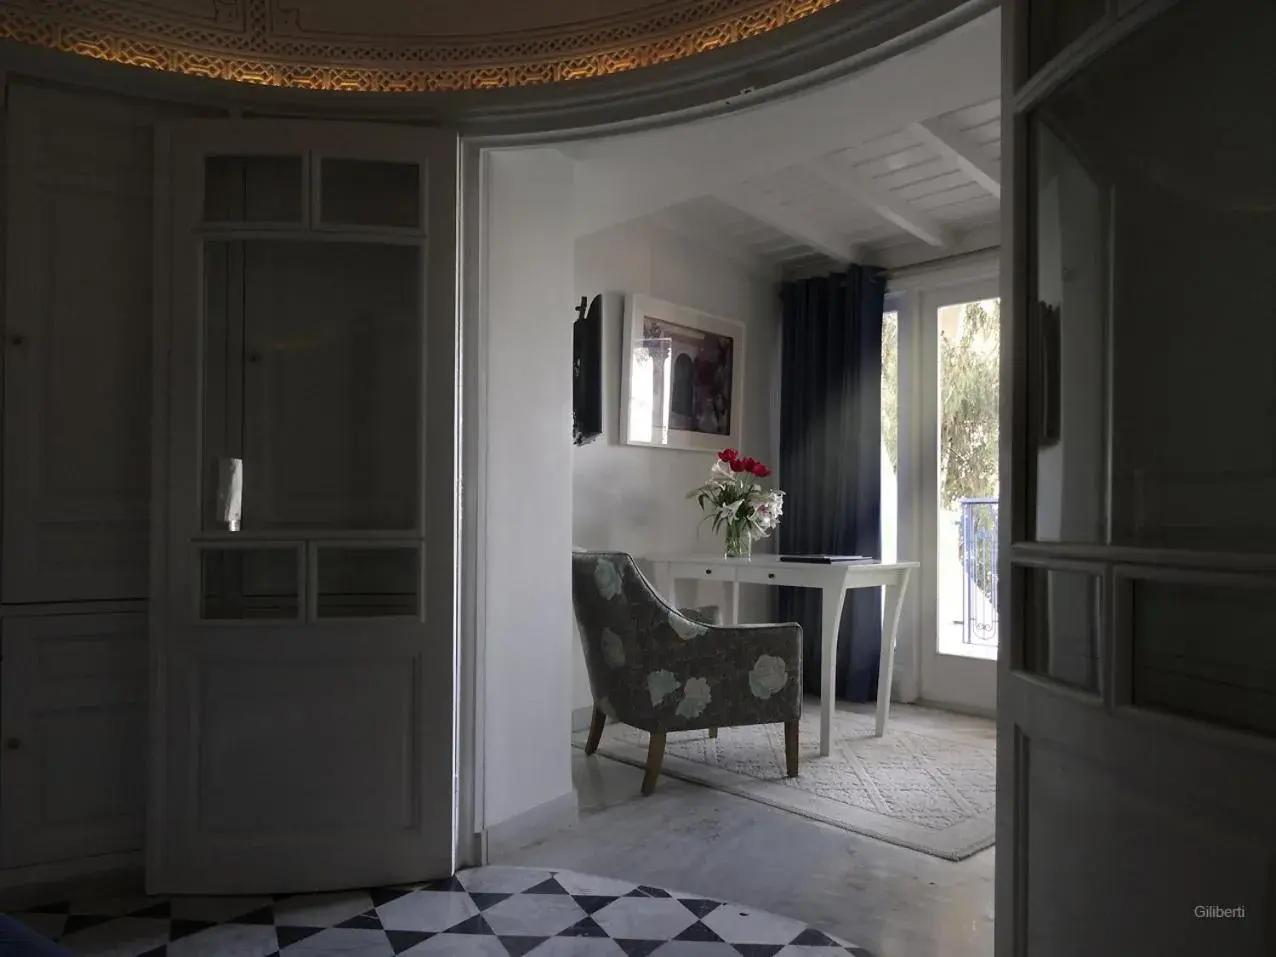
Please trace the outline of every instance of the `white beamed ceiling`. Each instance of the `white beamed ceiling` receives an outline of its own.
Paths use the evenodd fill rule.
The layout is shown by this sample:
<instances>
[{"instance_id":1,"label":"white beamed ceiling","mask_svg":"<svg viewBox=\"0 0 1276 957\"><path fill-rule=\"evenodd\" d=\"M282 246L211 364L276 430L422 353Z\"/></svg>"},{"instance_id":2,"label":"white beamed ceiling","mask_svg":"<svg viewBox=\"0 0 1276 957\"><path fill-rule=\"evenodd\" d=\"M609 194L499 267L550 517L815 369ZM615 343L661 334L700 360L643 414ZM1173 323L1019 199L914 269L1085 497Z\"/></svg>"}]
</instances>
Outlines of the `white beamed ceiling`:
<instances>
[{"instance_id":1,"label":"white beamed ceiling","mask_svg":"<svg viewBox=\"0 0 1276 957\"><path fill-rule=\"evenodd\" d=\"M720 119L608 140L585 141L563 149L577 161L578 232L582 235L625 221L643 220L708 243L735 256L788 275L821 272L853 262L897 267L997 245L999 239L1001 116L999 89L1000 23L996 11L920 49L893 58L834 85L788 100Z\"/></svg>"}]
</instances>

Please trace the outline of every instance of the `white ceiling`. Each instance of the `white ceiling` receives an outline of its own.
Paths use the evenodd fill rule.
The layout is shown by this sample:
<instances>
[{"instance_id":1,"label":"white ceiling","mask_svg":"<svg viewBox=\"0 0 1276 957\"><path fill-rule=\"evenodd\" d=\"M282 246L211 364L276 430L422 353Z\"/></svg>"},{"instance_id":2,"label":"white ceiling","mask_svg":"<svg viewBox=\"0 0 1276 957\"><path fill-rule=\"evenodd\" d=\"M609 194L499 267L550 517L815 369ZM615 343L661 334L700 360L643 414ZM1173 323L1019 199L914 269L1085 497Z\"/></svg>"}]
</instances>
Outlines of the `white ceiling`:
<instances>
[{"instance_id":1,"label":"white ceiling","mask_svg":"<svg viewBox=\"0 0 1276 957\"><path fill-rule=\"evenodd\" d=\"M582 141L559 147L577 162L577 229L581 236L627 221L644 220L695 238L743 261L791 274L825 270L854 262L896 267L996 245L999 239L1000 151L1000 16L995 11L931 43L814 92L725 117L621 137Z\"/></svg>"}]
</instances>

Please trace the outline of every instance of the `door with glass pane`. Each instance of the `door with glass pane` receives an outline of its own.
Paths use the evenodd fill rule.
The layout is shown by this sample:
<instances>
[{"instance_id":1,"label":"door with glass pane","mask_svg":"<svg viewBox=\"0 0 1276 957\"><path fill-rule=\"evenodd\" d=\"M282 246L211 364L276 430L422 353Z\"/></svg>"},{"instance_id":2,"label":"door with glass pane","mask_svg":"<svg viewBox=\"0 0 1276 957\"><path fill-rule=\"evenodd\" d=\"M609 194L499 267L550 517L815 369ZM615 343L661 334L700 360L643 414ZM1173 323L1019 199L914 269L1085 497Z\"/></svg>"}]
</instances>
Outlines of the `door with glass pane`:
<instances>
[{"instance_id":1,"label":"door with glass pane","mask_svg":"<svg viewBox=\"0 0 1276 957\"><path fill-rule=\"evenodd\" d=\"M920 658L920 696L926 701L990 714L996 707L996 665L999 630L997 607L997 541L999 498L999 379L1000 301L995 277L926 291L919 296L923 376L918 389L926 413L918 417L925 447L919 457L922 563L922 633L925 637Z\"/></svg>"},{"instance_id":2,"label":"door with glass pane","mask_svg":"<svg viewBox=\"0 0 1276 957\"><path fill-rule=\"evenodd\" d=\"M153 687L147 888L164 893L294 892L419 880L452 873L457 470L456 393L456 137L450 133L364 125L259 121L181 123L163 131L157 191L169 247L161 277L156 447L158 515L154 533Z\"/></svg>"},{"instance_id":3,"label":"door with glass pane","mask_svg":"<svg viewBox=\"0 0 1276 957\"><path fill-rule=\"evenodd\" d=\"M1276 952L1276 403L1276 287L1271 278L1276 229L1276 83L1271 54L1276 8L1269 0L1067 4L1017 1L1005 5L1008 269L1003 488L1002 623L998 710L997 956L1002 957L1269 955Z\"/></svg>"}]
</instances>

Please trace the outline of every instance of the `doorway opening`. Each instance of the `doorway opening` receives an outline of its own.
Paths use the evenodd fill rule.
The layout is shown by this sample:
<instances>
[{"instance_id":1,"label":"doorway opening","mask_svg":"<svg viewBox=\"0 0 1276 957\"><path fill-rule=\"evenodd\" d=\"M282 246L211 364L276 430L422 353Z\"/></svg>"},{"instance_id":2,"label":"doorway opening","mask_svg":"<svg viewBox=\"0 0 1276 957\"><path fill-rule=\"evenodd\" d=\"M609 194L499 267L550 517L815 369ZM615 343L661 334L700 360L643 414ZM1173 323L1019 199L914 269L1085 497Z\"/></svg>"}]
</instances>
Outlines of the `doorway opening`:
<instances>
[{"instance_id":1,"label":"doorway opening","mask_svg":"<svg viewBox=\"0 0 1276 957\"><path fill-rule=\"evenodd\" d=\"M526 315L598 296L601 301L601 398L603 429L600 441L570 448L566 469L571 499L538 498L533 522L523 507L486 515L489 528L524 522L547 555L559 532L547 525L566 509L581 588L631 586L630 567L643 571L651 590L622 593L661 622L662 605L702 612L684 626L693 635L714 620L752 625L781 622L769 578L801 579L775 557L799 503L824 493L786 478L779 454L786 434L833 442L881 428L859 451L871 466L827 477L831 486L872 475L871 517L875 560L934 566L936 505L922 535L922 345L938 363L937 338L919 335L930 286L894 289L896 275L966 267L950 286L996 276L1000 199L919 131L925 124L959 131L979 162L999 154L1001 108L993 69L983 81L954 70L945 55L947 83L917 93L916 102L885 100L860 79L809 95L838 111L859 101L874 120L849 132L812 121L819 105L802 99L680 128L492 153L487 261L500 264L486 286L490 362L516 376L532 364L563 363L544 324L528 324ZM818 695L803 700L797 778L786 778L787 739L782 737L777 780L763 778L771 724L668 730L653 796L677 824L661 834L637 825L653 734L615 713L617 700L683 702L703 679L713 697L726 679L722 670L684 677L672 692L648 685L648 674L675 670L661 662L639 673L633 688L591 683L590 667L624 675L638 640L566 619L573 634L571 804L591 812L557 836L534 846L493 850L491 863L560 866L653 884L717 892L815 924L873 951L879 943L842 892L824 913L779 899L775 865L757 867L746 850L703 841L702 802L731 796L726 814L756 814L767 839L807 848L781 857L781 866L840 875L850 846L858 860L880 853L883 867L920 867L952 880L990 886L996 740L988 720L915 706L919 657L934 644L934 591L913 569L900 620L895 680L875 683L864 701L838 700L825 755ZM707 482L717 454L728 445L772 470L763 485L786 493L780 534L753 543L752 568L723 584L723 542L688 493ZM872 267L882 330L865 324L852 349L835 335L811 340L801 363L786 360L784 289L845 288L850 266ZM689 415L716 366L673 349L672 327L732 339L732 438ZM517 803L560 768L558 753L539 760L492 742L498 731L525 734L541 715L488 708L487 792L499 781L518 784ZM531 379L522 378L519 392L488 389L488 415L527 446L557 441L556 422L526 401ZM513 692L531 676L562 688L543 656L531 658L522 628L485 679ZM839 415L785 422L785 386L804 376L825 383ZM490 544L486 575L522 581L558 578L549 562L532 569L517 548L495 555ZM964 64L997 63L1000 31L996 17L948 40L972 46ZM836 391L825 360L835 350L871 359L844 380L864 386L865 400ZM991 948L990 898L971 919L970 954ZM894 699L883 736L873 735L875 693ZM488 613L488 642L510 605L509 589ZM694 575L660 575L689 557L704 556ZM489 834L500 830L507 810L488 797ZM975 291L955 303L996 298L996 289ZM938 901L915 901L919 923ZM957 792L948 818L931 812ZM932 461L929 497L937 504L937 470ZM931 374L928 395L937 404L938 376ZM562 296L564 264L575 286ZM570 616L574 596L563 594L561 608ZM732 148L746 138L764 149ZM824 676L806 652L804 667ZM546 602L543 587L525 601ZM917 780L947 782L919 790ZM917 67L900 61L901 78Z\"/></svg>"}]
</instances>

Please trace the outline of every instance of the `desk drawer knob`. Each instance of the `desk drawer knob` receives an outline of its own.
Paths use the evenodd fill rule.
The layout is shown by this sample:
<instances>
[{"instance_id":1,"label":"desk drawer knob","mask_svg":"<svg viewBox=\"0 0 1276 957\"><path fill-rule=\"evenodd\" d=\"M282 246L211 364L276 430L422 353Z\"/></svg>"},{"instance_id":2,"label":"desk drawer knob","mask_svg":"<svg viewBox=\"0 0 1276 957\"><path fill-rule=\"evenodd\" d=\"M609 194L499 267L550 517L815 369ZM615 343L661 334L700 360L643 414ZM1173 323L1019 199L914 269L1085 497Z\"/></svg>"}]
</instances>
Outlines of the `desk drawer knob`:
<instances>
[{"instance_id":1,"label":"desk drawer knob","mask_svg":"<svg viewBox=\"0 0 1276 957\"><path fill-rule=\"evenodd\" d=\"M706 575L710 575L713 573L711 569L706 569L705 572Z\"/></svg>"},{"instance_id":2,"label":"desk drawer knob","mask_svg":"<svg viewBox=\"0 0 1276 957\"><path fill-rule=\"evenodd\" d=\"M768 579L772 579L776 578L774 573L768 573Z\"/></svg>"}]
</instances>

